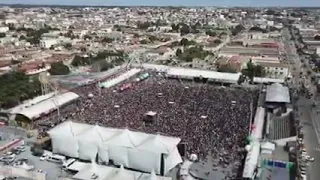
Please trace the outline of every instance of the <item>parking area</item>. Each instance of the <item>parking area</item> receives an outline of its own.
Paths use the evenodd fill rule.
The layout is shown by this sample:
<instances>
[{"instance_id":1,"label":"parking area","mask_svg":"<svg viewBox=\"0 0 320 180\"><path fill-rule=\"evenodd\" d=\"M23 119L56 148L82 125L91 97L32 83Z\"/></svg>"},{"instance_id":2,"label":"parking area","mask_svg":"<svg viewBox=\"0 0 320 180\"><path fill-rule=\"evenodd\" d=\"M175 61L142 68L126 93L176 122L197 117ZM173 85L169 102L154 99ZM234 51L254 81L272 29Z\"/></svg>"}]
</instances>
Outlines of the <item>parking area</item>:
<instances>
[{"instance_id":1,"label":"parking area","mask_svg":"<svg viewBox=\"0 0 320 180\"><path fill-rule=\"evenodd\" d=\"M40 160L40 156L34 156L31 150L32 143L30 143L33 139L27 138L27 134L24 130L12 127L4 126L0 128L0 134L2 138L0 141L0 147L6 144L11 142L16 139L23 139L26 145L21 146L19 145L15 147L0 152L0 166L14 166L19 168L26 169L30 168L30 171L41 172L46 173L46 180L55 180L61 177L69 177L69 174L62 170L62 165L57 163L49 162L45 160Z\"/></svg>"}]
</instances>

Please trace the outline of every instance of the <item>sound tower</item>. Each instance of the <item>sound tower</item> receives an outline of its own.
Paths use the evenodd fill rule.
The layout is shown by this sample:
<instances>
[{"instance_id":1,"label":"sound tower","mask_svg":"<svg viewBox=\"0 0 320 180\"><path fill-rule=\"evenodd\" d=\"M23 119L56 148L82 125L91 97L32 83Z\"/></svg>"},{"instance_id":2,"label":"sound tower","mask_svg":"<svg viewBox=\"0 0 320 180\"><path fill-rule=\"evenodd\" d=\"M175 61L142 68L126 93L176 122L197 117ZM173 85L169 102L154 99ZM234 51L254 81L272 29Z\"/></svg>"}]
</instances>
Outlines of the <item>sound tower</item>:
<instances>
[{"instance_id":1,"label":"sound tower","mask_svg":"<svg viewBox=\"0 0 320 180\"><path fill-rule=\"evenodd\" d=\"M160 169L160 175L163 176L165 175L165 157L164 159L165 155L166 154L161 153Z\"/></svg>"}]
</instances>

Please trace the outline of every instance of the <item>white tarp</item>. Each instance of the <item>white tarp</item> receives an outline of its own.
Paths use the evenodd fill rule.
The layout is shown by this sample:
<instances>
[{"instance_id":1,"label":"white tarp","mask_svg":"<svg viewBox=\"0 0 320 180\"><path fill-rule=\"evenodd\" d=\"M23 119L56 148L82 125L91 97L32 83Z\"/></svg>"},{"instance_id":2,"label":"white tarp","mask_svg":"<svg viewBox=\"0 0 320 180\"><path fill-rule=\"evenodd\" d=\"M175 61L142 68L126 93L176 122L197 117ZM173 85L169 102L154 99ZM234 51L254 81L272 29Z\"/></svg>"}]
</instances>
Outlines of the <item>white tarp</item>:
<instances>
[{"instance_id":1,"label":"white tarp","mask_svg":"<svg viewBox=\"0 0 320 180\"><path fill-rule=\"evenodd\" d=\"M78 173L73 176L73 179L84 180L91 180L94 174L96 178L100 180L172 180L172 178L170 177L158 176L153 172L155 171L151 171L151 174L128 170L121 167L119 168L112 167L108 166L104 166L95 164L93 165L89 163L87 163L82 168L78 170Z\"/></svg>"},{"instance_id":2,"label":"white tarp","mask_svg":"<svg viewBox=\"0 0 320 180\"><path fill-rule=\"evenodd\" d=\"M129 167L135 167L138 169L139 169L144 172L152 172L152 170L156 170L157 172L155 173L160 174L161 156L161 154L153 152L135 149L131 149L129 152ZM150 166L145 166L145 164L147 164Z\"/></svg>"},{"instance_id":3,"label":"white tarp","mask_svg":"<svg viewBox=\"0 0 320 180\"><path fill-rule=\"evenodd\" d=\"M260 145L258 142L254 142L251 144L252 148L247 154L245 161L243 173L243 178L253 178L254 173L256 168L258 164L258 162L260 151Z\"/></svg>"},{"instance_id":4,"label":"white tarp","mask_svg":"<svg viewBox=\"0 0 320 180\"><path fill-rule=\"evenodd\" d=\"M92 160L98 155L98 159L101 161L107 162L111 160L117 165L122 165L126 167L150 173L153 168L158 174L160 171L161 154L165 154L165 162L166 172L167 172L178 164L182 162L180 154L178 153L177 146L180 141L180 138L168 137L159 135L155 135L138 132L130 131L126 129L123 130L119 129L107 128L85 124L75 123L70 121L66 121L49 131L49 133L52 139L53 152L56 153L66 155L70 157L79 158L85 160Z\"/></svg>"},{"instance_id":5,"label":"white tarp","mask_svg":"<svg viewBox=\"0 0 320 180\"><path fill-rule=\"evenodd\" d=\"M254 119L254 127L251 133L251 137L255 140L258 140L262 138L264 122L265 118L265 108L261 107L258 107L256 111L256 113Z\"/></svg>"}]
</instances>

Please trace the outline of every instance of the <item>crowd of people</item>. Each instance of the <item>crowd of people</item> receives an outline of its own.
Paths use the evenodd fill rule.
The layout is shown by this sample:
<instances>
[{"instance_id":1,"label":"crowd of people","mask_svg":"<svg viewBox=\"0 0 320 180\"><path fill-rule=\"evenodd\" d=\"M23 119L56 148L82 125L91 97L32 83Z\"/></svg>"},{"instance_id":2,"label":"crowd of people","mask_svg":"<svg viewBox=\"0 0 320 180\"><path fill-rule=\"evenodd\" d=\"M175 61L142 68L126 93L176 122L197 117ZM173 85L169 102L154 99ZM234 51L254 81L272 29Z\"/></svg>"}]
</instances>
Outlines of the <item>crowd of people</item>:
<instances>
[{"instance_id":1,"label":"crowd of people","mask_svg":"<svg viewBox=\"0 0 320 180\"><path fill-rule=\"evenodd\" d=\"M121 92L116 89L118 88L100 89L95 84L77 89L76 92L83 97L74 104L71 104L60 110L61 118L73 120L79 122L93 124L97 124L108 127L121 128L127 128L131 130L149 133L159 133L163 135L180 137L186 145L187 151L187 155L192 154L196 154L200 159L204 160L210 155L217 159L222 163L229 164L236 162L240 162L243 158L244 141L249 132L250 116L251 110L250 106L254 99L256 94L251 90L240 88L232 88L202 83L187 82L179 80L166 78L161 74L153 73L150 77L144 81L138 82L130 81L135 83L131 88ZM155 112L152 123L145 123L146 112Z\"/></svg>"}]
</instances>

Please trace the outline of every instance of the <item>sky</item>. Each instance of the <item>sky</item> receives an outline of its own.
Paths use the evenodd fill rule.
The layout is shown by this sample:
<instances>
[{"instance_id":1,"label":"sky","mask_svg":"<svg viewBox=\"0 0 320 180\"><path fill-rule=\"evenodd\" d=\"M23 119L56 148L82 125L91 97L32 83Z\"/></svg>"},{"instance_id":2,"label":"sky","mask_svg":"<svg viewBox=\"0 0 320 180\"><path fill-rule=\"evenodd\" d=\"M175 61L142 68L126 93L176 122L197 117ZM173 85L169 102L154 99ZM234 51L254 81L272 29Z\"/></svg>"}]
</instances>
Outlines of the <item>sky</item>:
<instances>
[{"instance_id":1,"label":"sky","mask_svg":"<svg viewBox=\"0 0 320 180\"><path fill-rule=\"evenodd\" d=\"M320 0L0 0L0 4L39 4L62 5L98 5L115 6L119 5L120 6L141 5L154 6L295 6L299 7L304 6L320 6Z\"/></svg>"}]
</instances>

